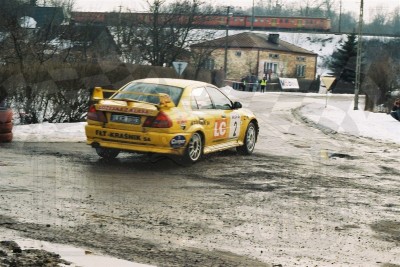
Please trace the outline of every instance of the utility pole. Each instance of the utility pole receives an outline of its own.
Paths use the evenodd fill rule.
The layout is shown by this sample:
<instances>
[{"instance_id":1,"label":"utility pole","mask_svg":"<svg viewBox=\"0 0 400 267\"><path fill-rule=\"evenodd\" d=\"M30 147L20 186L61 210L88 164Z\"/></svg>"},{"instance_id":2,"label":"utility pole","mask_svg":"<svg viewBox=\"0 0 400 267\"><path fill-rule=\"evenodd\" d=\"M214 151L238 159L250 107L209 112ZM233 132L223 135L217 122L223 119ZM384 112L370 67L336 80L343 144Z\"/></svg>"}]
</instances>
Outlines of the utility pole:
<instances>
[{"instance_id":1,"label":"utility pole","mask_svg":"<svg viewBox=\"0 0 400 267\"><path fill-rule=\"evenodd\" d=\"M229 29L230 13L231 6L226 6L227 10L226 17L227 15L226 22L226 32L225 43L224 66L224 74L226 80L227 72L227 62L228 44L228 33Z\"/></svg>"},{"instance_id":2,"label":"utility pole","mask_svg":"<svg viewBox=\"0 0 400 267\"><path fill-rule=\"evenodd\" d=\"M252 16L251 27L251 31L253 31L254 17L254 0L253 0L252 7Z\"/></svg>"},{"instance_id":3,"label":"utility pole","mask_svg":"<svg viewBox=\"0 0 400 267\"><path fill-rule=\"evenodd\" d=\"M339 13L339 21L338 32L341 33L341 26L342 12L342 0L340 0Z\"/></svg>"},{"instance_id":4,"label":"utility pole","mask_svg":"<svg viewBox=\"0 0 400 267\"><path fill-rule=\"evenodd\" d=\"M361 71L361 67L362 47L362 37L363 17L363 1L365 0L361 0L360 7L360 11L358 29L358 37L357 48L356 69L355 85L354 100L354 110L358 110L359 94L360 89Z\"/></svg>"},{"instance_id":5,"label":"utility pole","mask_svg":"<svg viewBox=\"0 0 400 267\"><path fill-rule=\"evenodd\" d=\"M122 7L120 4L119 9L118 19L117 34L117 40L119 47L121 44L121 29L122 31L121 24L121 17Z\"/></svg>"}]
</instances>

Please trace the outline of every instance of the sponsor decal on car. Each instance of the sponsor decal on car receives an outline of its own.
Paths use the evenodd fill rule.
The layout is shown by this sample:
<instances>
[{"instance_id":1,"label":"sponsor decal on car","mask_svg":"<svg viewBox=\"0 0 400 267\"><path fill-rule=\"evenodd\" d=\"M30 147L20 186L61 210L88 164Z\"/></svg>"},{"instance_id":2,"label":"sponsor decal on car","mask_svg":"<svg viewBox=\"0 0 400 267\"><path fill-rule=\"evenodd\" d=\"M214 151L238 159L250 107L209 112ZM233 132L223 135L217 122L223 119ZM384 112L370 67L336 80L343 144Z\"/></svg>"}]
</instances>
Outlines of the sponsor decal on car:
<instances>
[{"instance_id":1,"label":"sponsor decal on car","mask_svg":"<svg viewBox=\"0 0 400 267\"><path fill-rule=\"evenodd\" d=\"M173 148L179 148L184 146L186 142L186 140L184 136L182 135L178 135L173 138L172 138L170 142L170 146Z\"/></svg>"},{"instance_id":2,"label":"sponsor decal on car","mask_svg":"<svg viewBox=\"0 0 400 267\"><path fill-rule=\"evenodd\" d=\"M198 125L206 125L206 126L210 125L210 121L204 120L195 120L191 122L192 127L194 125L200 124Z\"/></svg>"},{"instance_id":3,"label":"sponsor decal on car","mask_svg":"<svg viewBox=\"0 0 400 267\"><path fill-rule=\"evenodd\" d=\"M179 127L183 130L187 129L186 128L187 122L188 122L185 116L179 115L177 118L177 124L181 126Z\"/></svg>"},{"instance_id":4,"label":"sponsor decal on car","mask_svg":"<svg viewBox=\"0 0 400 267\"><path fill-rule=\"evenodd\" d=\"M129 107L112 106L108 105L98 105L97 108L97 110L106 111L121 112L126 113L131 113L138 114L147 115L151 114L152 111L145 109Z\"/></svg>"},{"instance_id":5,"label":"sponsor decal on car","mask_svg":"<svg viewBox=\"0 0 400 267\"><path fill-rule=\"evenodd\" d=\"M141 141L141 136L124 133L106 132L108 131L100 130L96 130L95 133L96 135L106 137L116 138L132 140L137 140ZM147 141L149 140L144 140Z\"/></svg>"},{"instance_id":6,"label":"sponsor decal on car","mask_svg":"<svg viewBox=\"0 0 400 267\"><path fill-rule=\"evenodd\" d=\"M220 119L215 121L213 134L214 138L225 138L227 134L227 120L225 119Z\"/></svg>"}]
</instances>

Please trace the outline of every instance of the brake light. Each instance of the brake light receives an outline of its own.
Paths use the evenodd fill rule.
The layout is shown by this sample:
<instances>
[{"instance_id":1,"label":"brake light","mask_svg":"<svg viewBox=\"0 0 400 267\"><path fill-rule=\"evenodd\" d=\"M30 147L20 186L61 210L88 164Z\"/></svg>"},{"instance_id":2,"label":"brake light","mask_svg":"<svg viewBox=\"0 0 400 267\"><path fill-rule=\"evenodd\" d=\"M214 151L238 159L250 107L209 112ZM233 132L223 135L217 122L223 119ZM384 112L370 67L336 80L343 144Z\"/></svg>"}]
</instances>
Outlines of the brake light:
<instances>
[{"instance_id":1,"label":"brake light","mask_svg":"<svg viewBox=\"0 0 400 267\"><path fill-rule=\"evenodd\" d=\"M91 105L89 108L87 115L87 119L102 122L107 122L106 118L103 112L99 111L96 110L95 105Z\"/></svg>"},{"instance_id":2,"label":"brake light","mask_svg":"<svg viewBox=\"0 0 400 267\"><path fill-rule=\"evenodd\" d=\"M168 115L161 111L161 112L157 113L159 114L155 117L148 117L145 122L144 121L143 127L164 128L168 128L172 127L172 121L169 117Z\"/></svg>"}]
</instances>

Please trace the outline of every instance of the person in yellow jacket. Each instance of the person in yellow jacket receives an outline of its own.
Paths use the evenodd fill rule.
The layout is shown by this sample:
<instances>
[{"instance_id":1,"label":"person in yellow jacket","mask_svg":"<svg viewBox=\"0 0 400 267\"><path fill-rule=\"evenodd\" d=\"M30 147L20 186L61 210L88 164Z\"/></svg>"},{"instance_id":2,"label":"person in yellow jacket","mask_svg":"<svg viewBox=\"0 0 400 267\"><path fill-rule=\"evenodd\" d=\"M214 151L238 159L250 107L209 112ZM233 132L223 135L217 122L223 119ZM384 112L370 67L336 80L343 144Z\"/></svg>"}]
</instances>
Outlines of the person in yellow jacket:
<instances>
[{"instance_id":1,"label":"person in yellow jacket","mask_svg":"<svg viewBox=\"0 0 400 267\"><path fill-rule=\"evenodd\" d=\"M260 85L261 92L265 92L266 84L267 86L267 81L266 77L264 77L259 81Z\"/></svg>"}]
</instances>

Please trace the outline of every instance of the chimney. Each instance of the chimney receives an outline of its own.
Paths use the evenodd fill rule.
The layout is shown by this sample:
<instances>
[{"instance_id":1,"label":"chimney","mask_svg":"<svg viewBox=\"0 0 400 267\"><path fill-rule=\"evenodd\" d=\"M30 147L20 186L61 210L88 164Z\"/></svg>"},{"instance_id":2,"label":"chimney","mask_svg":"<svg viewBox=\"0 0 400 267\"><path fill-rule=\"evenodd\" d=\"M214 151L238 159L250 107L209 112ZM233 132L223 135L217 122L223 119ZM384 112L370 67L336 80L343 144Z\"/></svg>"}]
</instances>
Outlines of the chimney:
<instances>
[{"instance_id":1,"label":"chimney","mask_svg":"<svg viewBox=\"0 0 400 267\"><path fill-rule=\"evenodd\" d=\"M279 34L269 34L268 37L268 41L275 44L279 44Z\"/></svg>"}]
</instances>

